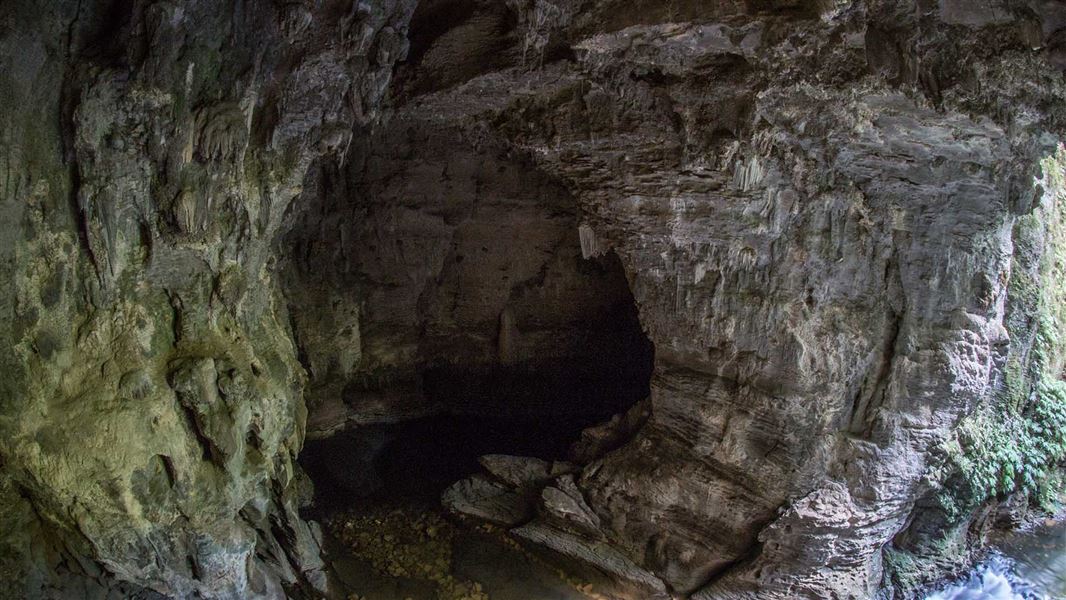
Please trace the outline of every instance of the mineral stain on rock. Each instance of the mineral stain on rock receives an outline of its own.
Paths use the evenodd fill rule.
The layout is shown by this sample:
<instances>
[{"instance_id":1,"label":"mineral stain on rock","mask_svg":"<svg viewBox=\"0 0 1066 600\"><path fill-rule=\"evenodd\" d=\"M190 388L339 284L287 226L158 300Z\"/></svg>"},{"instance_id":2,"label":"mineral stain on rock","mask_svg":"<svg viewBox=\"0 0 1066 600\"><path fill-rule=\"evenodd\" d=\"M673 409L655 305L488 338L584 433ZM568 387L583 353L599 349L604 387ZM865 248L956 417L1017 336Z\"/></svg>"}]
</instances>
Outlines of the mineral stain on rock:
<instances>
[{"instance_id":1,"label":"mineral stain on rock","mask_svg":"<svg viewBox=\"0 0 1066 600\"><path fill-rule=\"evenodd\" d=\"M987 549L1062 513L1066 430L1066 79L1066 8L1045 0L294 0L5 0L0 7L0 357L0 596L18 598L204 598L434 597L671 599L912 598L935 593L987 558Z\"/></svg>"}]
</instances>

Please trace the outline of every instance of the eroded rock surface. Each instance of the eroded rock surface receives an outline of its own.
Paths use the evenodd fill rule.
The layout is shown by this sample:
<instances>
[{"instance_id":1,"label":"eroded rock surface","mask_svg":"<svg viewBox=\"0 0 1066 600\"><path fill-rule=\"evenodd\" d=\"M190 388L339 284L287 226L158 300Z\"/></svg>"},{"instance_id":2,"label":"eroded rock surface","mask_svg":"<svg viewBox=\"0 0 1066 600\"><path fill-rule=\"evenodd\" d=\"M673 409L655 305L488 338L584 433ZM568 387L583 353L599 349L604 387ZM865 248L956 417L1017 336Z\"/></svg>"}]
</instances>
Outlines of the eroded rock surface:
<instances>
[{"instance_id":1,"label":"eroded rock surface","mask_svg":"<svg viewBox=\"0 0 1066 600\"><path fill-rule=\"evenodd\" d=\"M272 263L279 229L312 161L345 148L356 130L374 119L393 66L407 49L405 30L414 3L134 2L15 2L0 7L0 101L3 105L0 147L4 296L1 323L3 388L0 410L0 529L4 530L3 579L13 597L69 598L135 594L212 598L285 597L287 586L325 586L315 529L297 515L300 489L295 461L305 431L304 372L298 362Z\"/></svg>"},{"instance_id":2,"label":"eroded rock surface","mask_svg":"<svg viewBox=\"0 0 1066 600\"><path fill-rule=\"evenodd\" d=\"M294 461L306 434L436 414L621 415L580 439L570 468L519 486L498 459L463 501L490 489L530 502L497 521L518 526L514 536L614 578L623 594L697 599L903 596L964 559L1009 493L1036 491L1026 479L1061 467L1061 453L1010 477L968 466L983 415L1028 419L1062 369L1061 345L1046 332L1061 326L1063 151L1055 158L1066 124L1066 13L1059 2L1035 0L680 0L422 0L343 2L14 2L0 4L0 268L6 278L0 322L0 518L4 576L31 597L70 597L95 591L213 597L280 596L286 586L322 587L315 530L296 513L304 487ZM498 397L499 383L534 381L549 393Z\"/></svg>"},{"instance_id":3,"label":"eroded rock surface","mask_svg":"<svg viewBox=\"0 0 1066 600\"><path fill-rule=\"evenodd\" d=\"M1062 14L1048 3L1006 2L977 9L951 2L737 2L691 3L547 2L510 2L516 18L510 28L500 25L497 5L477 2L427 2L413 17L411 58L398 67L391 119L381 136L407 136L410 156L444 155L485 166L503 153L533 162L523 192L550 180L577 205L570 232L585 257L618 256L655 352L649 416L631 439L586 466L574 483L594 518L568 531L548 514L520 530L572 557L587 557L602 539L646 577L648 594L669 591L706 598L870 597L883 588L910 595L923 560L947 567L952 543L931 544L938 528L965 539L967 519L946 515L933 500L948 484L937 467L961 417L1001 397L1007 364L1027 357L1034 338L1033 307L1010 289L1012 278L1039 270L1029 249L1035 228L1054 226L1058 190L1035 182L1063 134L1063 74L1055 67ZM447 187L488 185L485 174L448 167ZM349 180L379 198L412 197L375 188L379 168ZM447 6L457 11L446 24L434 20ZM390 152L402 155L403 137L391 137Z\"/></svg>"}]
</instances>

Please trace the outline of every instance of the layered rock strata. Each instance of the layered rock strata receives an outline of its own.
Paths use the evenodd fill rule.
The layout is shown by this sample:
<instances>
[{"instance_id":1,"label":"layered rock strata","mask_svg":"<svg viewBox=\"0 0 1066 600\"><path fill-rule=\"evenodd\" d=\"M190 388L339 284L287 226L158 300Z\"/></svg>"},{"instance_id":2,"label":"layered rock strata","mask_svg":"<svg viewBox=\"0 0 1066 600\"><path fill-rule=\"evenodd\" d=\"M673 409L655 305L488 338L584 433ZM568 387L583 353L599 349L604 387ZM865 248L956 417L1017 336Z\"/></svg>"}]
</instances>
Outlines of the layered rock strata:
<instances>
[{"instance_id":1,"label":"layered rock strata","mask_svg":"<svg viewBox=\"0 0 1066 600\"><path fill-rule=\"evenodd\" d=\"M1047 3L1003 3L979 9L953 2L674 3L664 4L513 2L504 18L495 3L424 3L413 19L411 57L396 72L393 118L385 129L413 138L412 153L434 152L430 131L459 131L437 153L476 152L485 161L504 150L533 162L536 171L564 188L579 208L575 237L586 256L618 255L656 354L648 420L623 447L588 463L571 484L591 516L578 531L545 513L525 527L537 527L536 541L581 560L610 548L649 594L691 594L700 598L870 597L885 589L904 595L942 567L963 561L968 541L979 539L984 517L971 522L939 502L957 491L949 455L967 415L999 405L1008 385L1036 386L1030 374L1011 384L1007 365L1031 362L1038 309L1011 286L1041 273L1033 248L1058 226L1056 207L1061 198L1054 155L1062 132L1061 11ZM481 479L472 493L498 491L499 481ZM992 490L974 491L987 509ZM448 7L456 11L445 25L436 20ZM1053 286L1046 268L1038 285Z\"/></svg>"},{"instance_id":2,"label":"layered rock strata","mask_svg":"<svg viewBox=\"0 0 1066 600\"><path fill-rule=\"evenodd\" d=\"M962 563L994 517L1030 505L1047 475L1061 472L1062 326L1063 222L1066 14L1059 2L1036 0L741 0L664 2L608 0L450 0L339 2L15 2L0 5L0 182L3 300L0 318L0 520L3 576L24 596L272 597L324 584L314 528L296 514L303 486L294 463L310 420L314 433L441 412L583 413L576 403L495 402L480 382L549 372L561 382L586 376L594 414L619 413L650 390L647 406L583 437L572 471L516 486L495 463L479 483L528 501L504 519L529 543L611 574L622 593L698 598L906 597L940 571ZM631 398L594 396L605 379L618 379Z\"/></svg>"}]
</instances>

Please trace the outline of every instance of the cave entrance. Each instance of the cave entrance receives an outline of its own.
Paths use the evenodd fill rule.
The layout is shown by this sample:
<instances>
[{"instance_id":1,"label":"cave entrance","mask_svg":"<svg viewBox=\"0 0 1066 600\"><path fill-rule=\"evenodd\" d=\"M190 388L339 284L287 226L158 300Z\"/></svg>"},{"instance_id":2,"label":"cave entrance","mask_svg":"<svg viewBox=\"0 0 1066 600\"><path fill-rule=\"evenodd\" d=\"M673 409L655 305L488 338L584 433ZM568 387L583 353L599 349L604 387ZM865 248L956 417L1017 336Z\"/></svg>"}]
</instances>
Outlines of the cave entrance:
<instances>
[{"instance_id":1,"label":"cave entrance","mask_svg":"<svg viewBox=\"0 0 1066 600\"><path fill-rule=\"evenodd\" d=\"M475 529L445 513L441 492L461 490L490 471L478 458L494 453L550 461L581 462L628 439L610 426L585 437L583 431L625 413L649 395L654 350L641 325L622 259L598 243L578 201L564 184L542 172L532 158L488 139L471 145L468 131L412 113L351 144L345 165L313 174L305 189L317 186L286 239L292 248L286 286L298 355L307 370L308 440L298 459L314 484L314 501L307 513L340 545L333 555L359 558L337 573L353 573L351 590L363 598L448 597L440 588L494 580L497 590L512 589L501 573L518 578L537 569L521 557L500 563L509 546L477 539ZM520 598L571 598L550 573L520 586ZM524 521L536 502L532 489L521 489L521 514L508 522ZM392 588L401 579L416 587L430 580L440 593ZM618 419L619 430L632 431L635 419ZM426 565L442 565L446 572L425 573ZM452 493L447 507L464 513ZM577 469L551 463L552 472ZM572 461L575 444L583 460ZM380 594L367 593L380 580ZM544 467L540 461L511 461Z\"/></svg>"},{"instance_id":2,"label":"cave entrance","mask_svg":"<svg viewBox=\"0 0 1066 600\"><path fill-rule=\"evenodd\" d=\"M481 470L478 458L489 453L533 457L549 461L573 461L573 447L583 431L625 412L648 396L655 350L640 326L637 310L619 259L611 253L596 259L580 259L580 265L611 285L597 285L597 294L608 290L613 297L588 304L599 309L585 316L564 345L565 355L554 356L534 351L523 353L520 359L485 365L475 360L468 364L460 356L441 364L427 366L419 372L421 402L441 408L432 415L396 422L357 426L323 439L308 441L299 459L315 486L314 518L326 518L337 510L415 502L424 505L435 505L445 487ZM528 314L512 317L521 324L551 317ZM499 336L506 336L504 323Z\"/></svg>"}]
</instances>

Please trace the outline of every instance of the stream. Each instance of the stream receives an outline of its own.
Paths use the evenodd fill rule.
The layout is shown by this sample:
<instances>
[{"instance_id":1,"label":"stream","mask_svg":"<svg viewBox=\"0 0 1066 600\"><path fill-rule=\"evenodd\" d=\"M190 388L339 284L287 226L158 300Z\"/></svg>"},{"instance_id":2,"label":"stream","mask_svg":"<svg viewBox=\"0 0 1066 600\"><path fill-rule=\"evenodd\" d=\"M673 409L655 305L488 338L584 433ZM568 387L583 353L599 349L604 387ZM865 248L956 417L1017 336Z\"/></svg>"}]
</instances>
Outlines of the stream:
<instances>
[{"instance_id":1,"label":"stream","mask_svg":"<svg viewBox=\"0 0 1066 600\"><path fill-rule=\"evenodd\" d=\"M1051 520L1025 531L1008 532L999 536L989 557L966 577L927 596L925 600L1061 600L1066 599L1066 517L1055 520Z\"/></svg>"}]
</instances>

